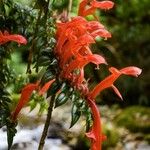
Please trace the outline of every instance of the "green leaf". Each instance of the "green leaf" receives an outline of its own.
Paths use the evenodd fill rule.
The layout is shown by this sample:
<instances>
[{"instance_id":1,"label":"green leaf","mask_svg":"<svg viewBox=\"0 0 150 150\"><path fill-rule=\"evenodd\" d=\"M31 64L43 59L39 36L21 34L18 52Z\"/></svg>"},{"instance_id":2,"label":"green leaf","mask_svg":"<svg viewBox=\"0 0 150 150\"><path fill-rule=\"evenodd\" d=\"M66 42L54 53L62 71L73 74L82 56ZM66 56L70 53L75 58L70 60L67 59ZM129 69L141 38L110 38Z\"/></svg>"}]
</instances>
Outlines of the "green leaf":
<instances>
[{"instance_id":1,"label":"green leaf","mask_svg":"<svg viewBox=\"0 0 150 150\"><path fill-rule=\"evenodd\" d=\"M69 86L66 82L64 82L61 87L61 91L65 92L69 90L70 87Z\"/></svg>"},{"instance_id":2,"label":"green leaf","mask_svg":"<svg viewBox=\"0 0 150 150\"><path fill-rule=\"evenodd\" d=\"M45 0L37 0L34 6L34 9L44 9L44 8L47 3Z\"/></svg>"},{"instance_id":3,"label":"green leaf","mask_svg":"<svg viewBox=\"0 0 150 150\"><path fill-rule=\"evenodd\" d=\"M52 51L52 48L50 47L46 47L48 48L43 49L40 51L40 55L50 55L48 56L54 55Z\"/></svg>"},{"instance_id":4,"label":"green leaf","mask_svg":"<svg viewBox=\"0 0 150 150\"><path fill-rule=\"evenodd\" d=\"M10 150L13 142L13 139L17 131L16 129L16 125L18 124L14 123L8 123L7 126L7 138L8 146L8 150Z\"/></svg>"},{"instance_id":5,"label":"green leaf","mask_svg":"<svg viewBox=\"0 0 150 150\"><path fill-rule=\"evenodd\" d=\"M46 102L44 100L41 104L40 102L40 108L38 114L41 115L44 111L48 109L48 106Z\"/></svg>"},{"instance_id":6,"label":"green leaf","mask_svg":"<svg viewBox=\"0 0 150 150\"><path fill-rule=\"evenodd\" d=\"M91 113L89 109L87 109L87 111L85 115L86 115L86 131L88 132L90 129L92 122L92 117Z\"/></svg>"},{"instance_id":7,"label":"green leaf","mask_svg":"<svg viewBox=\"0 0 150 150\"><path fill-rule=\"evenodd\" d=\"M46 66L50 64L51 62L50 58L47 56L40 56L40 58L38 60L38 66Z\"/></svg>"},{"instance_id":8,"label":"green leaf","mask_svg":"<svg viewBox=\"0 0 150 150\"><path fill-rule=\"evenodd\" d=\"M35 100L31 100L29 103L30 107L30 112L36 107L37 103Z\"/></svg>"},{"instance_id":9,"label":"green leaf","mask_svg":"<svg viewBox=\"0 0 150 150\"><path fill-rule=\"evenodd\" d=\"M47 70L44 74L41 80L42 82L42 84L44 84L49 81L55 78L55 75L51 72L53 71Z\"/></svg>"},{"instance_id":10,"label":"green leaf","mask_svg":"<svg viewBox=\"0 0 150 150\"><path fill-rule=\"evenodd\" d=\"M53 59L49 65L52 66L59 64L58 63L58 62L54 57Z\"/></svg>"},{"instance_id":11,"label":"green leaf","mask_svg":"<svg viewBox=\"0 0 150 150\"><path fill-rule=\"evenodd\" d=\"M79 119L81 115L81 111L80 110L76 105L77 104L73 104L72 110L71 113L71 123L70 128L74 126L75 124Z\"/></svg>"},{"instance_id":12,"label":"green leaf","mask_svg":"<svg viewBox=\"0 0 150 150\"><path fill-rule=\"evenodd\" d=\"M68 6L69 2L69 0L53 0L53 1L52 5L54 9L62 9Z\"/></svg>"},{"instance_id":13,"label":"green leaf","mask_svg":"<svg viewBox=\"0 0 150 150\"><path fill-rule=\"evenodd\" d=\"M66 93L62 92L63 93L60 93L57 97L55 101L55 108L60 106L64 104L68 101L69 98L67 94L66 96Z\"/></svg>"},{"instance_id":14,"label":"green leaf","mask_svg":"<svg viewBox=\"0 0 150 150\"><path fill-rule=\"evenodd\" d=\"M56 82L53 82L49 89L48 88L47 97L48 97L53 95L57 93L60 88L62 84L60 82L54 81Z\"/></svg>"}]
</instances>

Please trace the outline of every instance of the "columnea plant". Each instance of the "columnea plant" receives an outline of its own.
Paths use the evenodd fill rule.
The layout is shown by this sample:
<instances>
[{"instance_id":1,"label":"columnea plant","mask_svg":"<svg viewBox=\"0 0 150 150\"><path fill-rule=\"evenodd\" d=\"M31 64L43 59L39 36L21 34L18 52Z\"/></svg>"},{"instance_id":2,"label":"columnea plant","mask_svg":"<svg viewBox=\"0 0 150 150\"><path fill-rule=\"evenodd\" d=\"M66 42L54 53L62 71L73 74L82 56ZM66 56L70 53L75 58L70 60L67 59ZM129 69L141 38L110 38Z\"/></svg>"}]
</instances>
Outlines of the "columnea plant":
<instances>
[{"instance_id":1,"label":"columnea plant","mask_svg":"<svg viewBox=\"0 0 150 150\"><path fill-rule=\"evenodd\" d=\"M37 91L39 95L45 95L47 92L47 97L51 97L47 118L45 125L43 134L40 142L39 149L43 148L47 130L49 125L51 116L52 108L55 107L55 108L65 103L70 99L73 103L72 112L72 116L71 127L77 122L81 114L85 115L87 119L87 128L86 137L90 140L91 144L91 150L101 150L102 143L106 138L104 134L103 136L99 111L96 105L95 98L105 89L111 87L121 100L123 99L118 89L115 87L114 82L122 75L127 75L137 77L141 74L141 69L134 66L124 67L126 68L118 69L113 67L109 67L110 75L103 80L92 89L89 87L88 82L84 75L85 71L84 67L90 63L94 63L98 69L99 65L103 64L108 65L104 57L100 55L93 53L91 49L91 45L95 43L96 37L100 37L106 39L111 38L111 34L105 27L97 18L95 14L96 9L100 9L105 10L111 9L114 5L114 3L110 1L82 0L79 6L78 16L66 20L62 22L59 20L56 21L56 32L55 36L56 40L56 44L52 48L50 51L43 51L47 54L50 53L54 57L49 60L45 60L47 67L46 71L39 79L36 83L29 83L22 89L21 96L17 105L15 109L11 113L11 117L12 122L16 122L18 115L21 110L29 101L33 91ZM0 45L4 44L10 41L14 41L20 44L26 44L27 40L20 35L10 34L5 30L4 33L0 32ZM88 21L85 17L89 15L93 15L95 21Z\"/></svg>"}]
</instances>

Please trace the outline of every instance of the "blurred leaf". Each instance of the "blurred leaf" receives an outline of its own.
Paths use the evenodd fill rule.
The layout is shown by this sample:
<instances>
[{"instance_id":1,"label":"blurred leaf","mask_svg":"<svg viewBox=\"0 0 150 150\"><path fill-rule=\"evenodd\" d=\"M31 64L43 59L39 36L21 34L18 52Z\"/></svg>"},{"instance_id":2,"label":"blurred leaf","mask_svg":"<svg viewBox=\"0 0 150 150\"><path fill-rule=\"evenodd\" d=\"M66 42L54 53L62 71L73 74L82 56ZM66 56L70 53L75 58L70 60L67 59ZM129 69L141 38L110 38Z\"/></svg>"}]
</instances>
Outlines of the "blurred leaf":
<instances>
[{"instance_id":1,"label":"blurred leaf","mask_svg":"<svg viewBox=\"0 0 150 150\"><path fill-rule=\"evenodd\" d=\"M41 56L38 60L38 66L46 66L50 64L51 62L50 58L47 56Z\"/></svg>"},{"instance_id":2,"label":"blurred leaf","mask_svg":"<svg viewBox=\"0 0 150 150\"><path fill-rule=\"evenodd\" d=\"M55 81L55 83L54 81L48 90L47 94L47 98L48 97L53 95L57 93L59 90L62 84L57 81Z\"/></svg>"},{"instance_id":3,"label":"blurred leaf","mask_svg":"<svg viewBox=\"0 0 150 150\"><path fill-rule=\"evenodd\" d=\"M46 102L44 101L40 103L40 108L38 113L41 114L46 110L48 109L48 106Z\"/></svg>"},{"instance_id":4,"label":"blurred leaf","mask_svg":"<svg viewBox=\"0 0 150 150\"><path fill-rule=\"evenodd\" d=\"M53 1L52 5L54 9L62 9L67 7L69 3L69 0L53 0Z\"/></svg>"},{"instance_id":5,"label":"blurred leaf","mask_svg":"<svg viewBox=\"0 0 150 150\"><path fill-rule=\"evenodd\" d=\"M47 70L44 74L41 80L42 84L44 84L49 81L55 78L55 75L51 72L53 71Z\"/></svg>"},{"instance_id":6,"label":"blurred leaf","mask_svg":"<svg viewBox=\"0 0 150 150\"><path fill-rule=\"evenodd\" d=\"M71 123L70 128L74 126L75 124L79 119L81 115L81 111L80 110L76 105L77 104L73 104L72 110L71 113Z\"/></svg>"},{"instance_id":7,"label":"blurred leaf","mask_svg":"<svg viewBox=\"0 0 150 150\"><path fill-rule=\"evenodd\" d=\"M55 108L60 106L66 103L67 102L69 98L67 94L66 96L66 93L62 92L59 94L58 95L55 101Z\"/></svg>"},{"instance_id":8,"label":"blurred leaf","mask_svg":"<svg viewBox=\"0 0 150 150\"><path fill-rule=\"evenodd\" d=\"M47 3L45 0L36 0L36 2L34 6L35 9L44 9Z\"/></svg>"},{"instance_id":9,"label":"blurred leaf","mask_svg":"<svg viewBox=\"0 0 150 150\"><path fill-rule=\"evenodd\" d=\"M7 136L8 146L8 150L10 150L13 142L13 139L17 131L16 128L16 123L9 123L7 126Z\"/></svg>"},{"instance_id":10,"label":"blurred leaf","mask_svg":"<svg viewBox=\"0 0 150 150\"><path fill-rule=\"evenodd\" d=\"M37 103L35 100L31 100L29 103L30 107L30 111L31 111L36 107Z\"/></svg>"}]
</instances>

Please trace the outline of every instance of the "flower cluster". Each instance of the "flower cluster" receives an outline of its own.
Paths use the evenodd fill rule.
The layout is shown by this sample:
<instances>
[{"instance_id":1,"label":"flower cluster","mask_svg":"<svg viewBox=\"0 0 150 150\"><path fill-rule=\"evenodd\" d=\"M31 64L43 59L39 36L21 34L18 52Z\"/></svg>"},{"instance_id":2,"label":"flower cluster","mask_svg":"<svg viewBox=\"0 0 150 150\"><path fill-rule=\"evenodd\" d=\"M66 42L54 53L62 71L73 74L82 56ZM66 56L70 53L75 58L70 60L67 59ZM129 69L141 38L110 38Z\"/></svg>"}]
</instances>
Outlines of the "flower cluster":
<instances>
[{"instance_id":1,"label":"flower cluster","mask_svg":"<svg viewBox=\"0 0 150 150\"><path fill-rule=\"evenodd\" d=\"M101 127L101 123L99 111L96 105L95 100L96 96L103 90L107 88L111 87L118 96L122 99L122 97L118 89L114 85L114 83L120 75L130 75L136 77L141 74L141 69L133 66L127 67L119 70L113 67L109 68L111 74L102 81L92 89L89 89L87 81L84 76L84 68L87 64L92 63L99 67L100 64L107 64L106 60L101 56L97 54L93 54L90 48L91 44L95 43L95 38L98 36L106 39L111 37L111 33L104 27L104 25L97 21L87 21L84 17L88 15L92 15L96 18L94 13L97 8L104 9L109 9L113 7L114 3L110 1L103 1L99 2L95 0L83 0L80 4L79 9L78 16L73 18L69 21L64 23L57 23L57 29L56 36L57 42L56 46L54 50L55 55L59 63L59 78L63 80L68 80L72 87L80 92L82 97L86 100L88 105L90 108L92 113L93 123L90 130L86 135L91 141L91 150L101 150L101 146L102 142L105 138L105 137L102 133ZM23 88L21 97L17 106L13 114L13 118L15 119L23 106L27 103L31 95L33 90L39 89L39 84L30 84ZM51 80L42 88L40 93L43 95L54 81L55 80Z\"/></svg>"},{"instance_id":2,"label":"flower cluster","mask_svg":"<svg viewBox=\"0 0 150 150\"><path fill-rule=\"evenodd\" d=\"M85 134L91 139L91 150L101 150L101 144L105 137L102 133L101 128L100 115L97 107L94 100L99 93L103 90L107 88L112 87L116 94L122 99L120 92L118 90L113 84L119 76L123 74L126 75L138 76L141 72L141 69L134 67L129 67L118 70L112 67L110 69L111 75L106 78L97 85L94 89L90 90L88 87L87 82L84 76L84 68L88 63L93 63L97 66L101 64L107 64L105 60L101 55L93 54L90 48L91 44L95 43L95 38L98 36L106 39L111 37L111 35L101 23L97 21L88 21L82 17L89 15L94 15L96 8L105 9L109 9L113 7L114 3L110 1L106 1L98 2L96 0L92 0L89 4L89 0L84 0L80 3L79 10L79 16L72 19L72 20L65 23L57 23L57 34L56 32L57 39L57 43L55 51L57 57L59 61L59 66L61 70L60 77L69 80L74 87L75 88L80 91L81 95L85 98L91 110L93 117L93 124L89 132Z\"/></svg>"}]
</instances>

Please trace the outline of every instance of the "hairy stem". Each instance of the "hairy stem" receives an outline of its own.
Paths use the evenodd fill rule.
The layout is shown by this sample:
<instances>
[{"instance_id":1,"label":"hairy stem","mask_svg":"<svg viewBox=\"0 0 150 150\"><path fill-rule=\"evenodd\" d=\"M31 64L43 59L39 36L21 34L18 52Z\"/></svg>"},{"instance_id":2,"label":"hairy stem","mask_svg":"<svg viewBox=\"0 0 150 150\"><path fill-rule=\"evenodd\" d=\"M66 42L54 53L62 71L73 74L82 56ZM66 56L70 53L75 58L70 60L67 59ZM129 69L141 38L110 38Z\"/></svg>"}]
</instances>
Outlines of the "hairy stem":
<instances>
[{"instance_id":1,"label":"hairy stem","mask_svg":"<svg viewBox=\"0 0 150 150\"><path fill-rule=\"evenodd\" d=\"M55 97L55 96L54 94L51 98L49 106L46 120L44 128L42 134L39 145L38 150L43 150L44 145L45 143L45 139L47 135L48 130L50 123L53 109Z\"/></svg>"},{"instance_id":2,"label":"hairy stem","mask_svg":"<svg viewBox=\"0 0 150 150\"><path fill-rule=\"evenodd\" d=\"M73 0L69 0L68 13L68 17L70 15L72 8L72 6Z\"/></svg>"}]
</instances>

